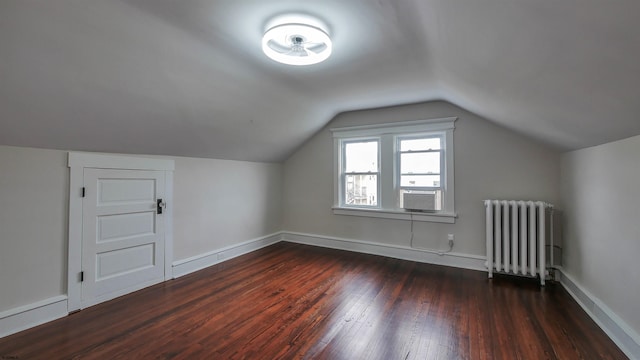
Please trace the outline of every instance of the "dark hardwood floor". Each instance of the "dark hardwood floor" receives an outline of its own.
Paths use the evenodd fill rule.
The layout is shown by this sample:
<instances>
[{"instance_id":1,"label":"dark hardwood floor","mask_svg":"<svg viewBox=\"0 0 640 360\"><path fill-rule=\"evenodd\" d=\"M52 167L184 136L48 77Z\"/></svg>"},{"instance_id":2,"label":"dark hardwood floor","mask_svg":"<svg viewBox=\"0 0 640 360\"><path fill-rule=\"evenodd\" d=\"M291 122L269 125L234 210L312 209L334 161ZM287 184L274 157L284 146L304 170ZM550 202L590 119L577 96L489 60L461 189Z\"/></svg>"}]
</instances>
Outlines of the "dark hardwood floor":
<instances>
[{"instance_id":1,"label":"dark hardwood floor","mask_svg":"<svg viewBox=\"0 0 640 360\"><path fill-rule=\"evenodd\" d=\"M0 339L0 359L299 359L625 359L624 355L559 285L550 284L542 290L536 282L509 278L486 279L486 273L288 243L280 243L203 270L81 311L64 318L14 335Z\"/></svg>"}]
</instances>

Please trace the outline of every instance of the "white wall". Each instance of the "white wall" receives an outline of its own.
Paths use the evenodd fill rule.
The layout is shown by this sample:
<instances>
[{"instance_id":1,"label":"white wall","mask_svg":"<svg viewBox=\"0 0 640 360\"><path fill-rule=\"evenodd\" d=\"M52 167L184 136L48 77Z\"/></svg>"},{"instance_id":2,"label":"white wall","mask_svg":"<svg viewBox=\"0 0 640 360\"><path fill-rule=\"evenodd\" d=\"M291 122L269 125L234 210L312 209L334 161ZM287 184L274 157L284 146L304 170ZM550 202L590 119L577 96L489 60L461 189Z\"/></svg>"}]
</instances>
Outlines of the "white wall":
<instances>
[{"instance_id":1,"label":"white wall","mask_svg":"<svg viewBox=\"0 0 640 360\"><path fill-rule=\"evenodd\" d=\"M66 153L62 151L0 146L0 312L66 293L68 205L69 177Z\"/></svg>"},{"instance_id":2,"label":"white wall","mask_svg":"<svg viewBox=\"0 0 640 360\"><path fill-rule=\"evenodd\" d=\"M632 138L567 153L562 156L562 200L565 212L563 269L580 285L608 307L638 334L640 334L640 145L640 135Z\"/></svg>"},{"instance_id":3,"label":"white wall","mask_svg":"<svg viewBox=\"0 0 640 360\"><path fill-rule=\"evenodd\" d=\"M66 151L0 146L0 312L6 311L66 293L69 168ZM281 165L260 163L177 157L175 161L174 184L174 259L178 260L273 233L281 229Z\"/></svg>"},{"instance_id":4,"label":"white wall","mask_svg":"<svg viewBox=\"0 0 640 360\"><path fill-rule=\"evenodd\" d=\"M344 113L340 115L299 149L284 164L284 230L404 246L410 246L410 221L332 215L333 187L333 142L329 127L336 127L456 116L455 143L455 205L458 218L455 224L445 224L418 222L414 223L414 246L429 249L447 249L447 233L455 233L455 252L485 256L484 225L484 208L482 200L491 198L512 199L532 199L557 203L559 199L559 173L560 155L556 151L493 124L462 109L445 102L432 102L412 105Z\"/></svg>"},{"instance_id":5,"label":"white wall","mask_svg":"<svg viewBox=\"0 0 640 360\"><path fill-rule=\"evenodd\" d=\"M281 209L282 165L275 164L247 162L223 160L176 157L174 179L174 259L180 260L280 231L282 215Z\"/></svg>"}]
</instances>

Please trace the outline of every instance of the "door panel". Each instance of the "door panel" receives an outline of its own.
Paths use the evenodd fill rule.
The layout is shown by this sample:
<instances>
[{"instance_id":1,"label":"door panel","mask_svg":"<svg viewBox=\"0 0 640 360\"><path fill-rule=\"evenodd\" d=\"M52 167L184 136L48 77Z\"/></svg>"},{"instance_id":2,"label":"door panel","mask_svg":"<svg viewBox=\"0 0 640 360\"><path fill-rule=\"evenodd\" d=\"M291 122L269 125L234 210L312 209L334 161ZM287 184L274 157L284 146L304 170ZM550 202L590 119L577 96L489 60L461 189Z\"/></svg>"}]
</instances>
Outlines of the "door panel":
<instances>
[{"instance_id":1,"label":"door panel","mask_svg":"<svg viewBox=\"0 0 640 360\"><path fill-rule=\"evenodd\" d=\"M155 231L155 212L142 212L136 213L102 216L98 218L97 241L99 243L110 241L124 240L130 238L150 235L154 235Z\"/></svg>"},{"instance_id":2,"label":"door panel","mask_svg":"<svg viewBox=\"0 0 640 360\"><path fill-rule=\"evenodd\" d=\"M97 182L98 205L104 206L109 205L144 203L154 200L156 192L154 179L111 179L99 178ZM112 170L115 171L123 171L121 170ZM126 171L134 171L132 170L123 170Z\"/></svg>"},{"instance_id":3,"label":"door panel","mask_svg":"<svg viewBox=\"0 0 640 360\"><path fill-rule=\"evenodd\" d=\"M138 246L122 249L117 249L100 253L96 255L96 280L99 281L118 276L122 276L132 272L148 269L154 266L154 244L144 244Z\"/></svg>"},{"instance_id":4,"label":"door panel","mask_svg":"<svg viewBox=\"0 0 640 360\"><path fill-rule=\"evenodd\" d=\"M142 288L164 280L164 234L163 221L159 221L160 214L156 214L157 200L163 198L165 185L163 171L114 170L84 168L84 184L86 191L83 201L83 216L82 269L84 273L84 280L82 284L82 306L86 307Z\"/></svg>"}]
</instances>

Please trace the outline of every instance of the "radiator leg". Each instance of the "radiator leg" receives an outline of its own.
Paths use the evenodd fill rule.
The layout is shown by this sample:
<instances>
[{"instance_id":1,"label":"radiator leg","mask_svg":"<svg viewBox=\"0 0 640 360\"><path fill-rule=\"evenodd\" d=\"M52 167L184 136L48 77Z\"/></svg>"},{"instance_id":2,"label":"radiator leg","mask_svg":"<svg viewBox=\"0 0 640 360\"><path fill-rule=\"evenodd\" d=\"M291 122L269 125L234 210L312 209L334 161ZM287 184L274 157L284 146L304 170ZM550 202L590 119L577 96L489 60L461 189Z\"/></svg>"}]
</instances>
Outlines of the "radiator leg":
<instances>
[{"instance_id":1,"label":"radiator leg","mask_svg":"<svg viewBox=\"0 0 640 360\"><path fill-rule=\"evenodd\" d=\"M541 286L545 286L546 270L546 260L545 256L546 254L546 250L545 246L546 242L545 216L546 206L544 203L540 202L538 205L538 211L539 227L538 231L539 241L539 270L541 282Z\"/></svg>"},{"instance_id":2,"label":"radiator leg","mask_svg":"<svg viewBox=\"0 0 640 360\"><path fill-rule=\"evenodd\" d=\"M493 216L493 206L490 200L485 201L486 213L486 251L488 274L488 278L493 278Z\"/></svg>"}]
</instances>

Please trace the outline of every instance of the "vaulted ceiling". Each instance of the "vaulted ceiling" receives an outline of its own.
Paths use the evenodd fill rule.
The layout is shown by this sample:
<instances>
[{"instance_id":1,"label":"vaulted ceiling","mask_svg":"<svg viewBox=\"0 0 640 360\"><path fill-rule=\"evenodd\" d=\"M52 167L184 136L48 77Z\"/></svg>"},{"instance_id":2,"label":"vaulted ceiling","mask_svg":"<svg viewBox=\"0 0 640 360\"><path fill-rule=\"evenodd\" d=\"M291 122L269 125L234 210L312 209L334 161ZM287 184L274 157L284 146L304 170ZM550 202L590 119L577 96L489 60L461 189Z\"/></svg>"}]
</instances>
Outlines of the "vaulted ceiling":
<instances>
[{"instance_id":1,"label":"vaulted ceiling","mask_svg":"<svg viewBox=\"0 0 640 360\"><path fill-rule=\"evenodd\" d=\"M0 144L64 149L204 157L260 161L281 161L341 111L444 99L502 125L562 149L575 149L640 134L640 0L458 0L94 0L1 0L0 5ZM266 22L273 16L291 12L312 14L328 23L334 45L333 54L325 63L304 67L292 67L276 63L262 55L260 43Z\"/></svg>"}]
</instances>

